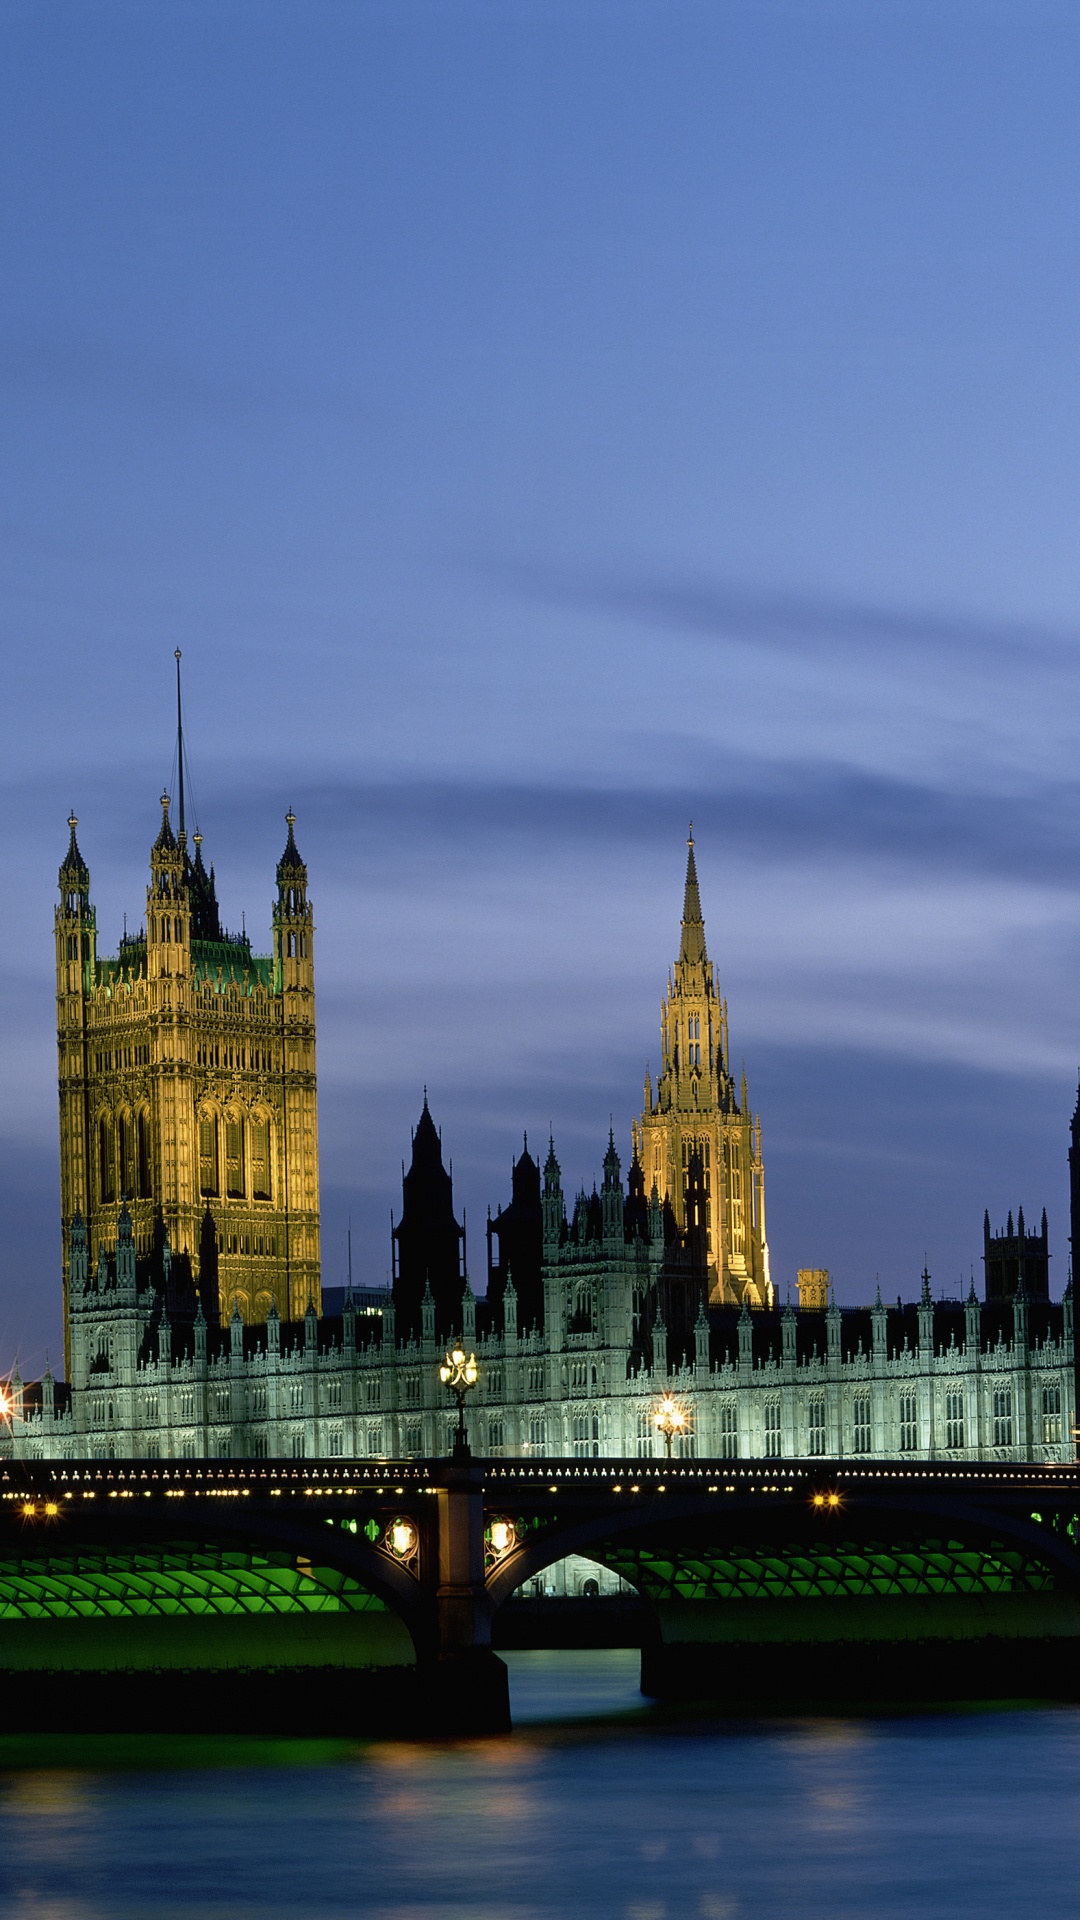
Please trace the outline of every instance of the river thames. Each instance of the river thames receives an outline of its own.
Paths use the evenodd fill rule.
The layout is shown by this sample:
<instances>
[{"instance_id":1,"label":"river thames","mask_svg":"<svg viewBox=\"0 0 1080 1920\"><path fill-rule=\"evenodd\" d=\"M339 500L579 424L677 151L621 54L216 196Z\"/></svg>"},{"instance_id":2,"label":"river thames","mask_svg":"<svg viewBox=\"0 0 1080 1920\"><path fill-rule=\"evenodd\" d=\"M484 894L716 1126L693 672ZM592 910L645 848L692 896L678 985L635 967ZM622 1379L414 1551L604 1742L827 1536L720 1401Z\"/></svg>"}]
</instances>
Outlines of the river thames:
<instances>
[{"instance_id":1,"label":"river thames","mask_svg":"<svg viewBox=\"0 0 1080 1920\"><path fill-rule=\"evenodd\" d=\"M0 1738L0 1914L13 1920L426 1920L751 1920L937 1920L1076 1913L1080 1830L1080 1709L1017 1705L923 1715L747 1721L659 1718L638 1695L636 1654L511 1654L515 1733L508 1738L437 1745L181 1738L156 1740Z\"/></svg>"}]
</instances>

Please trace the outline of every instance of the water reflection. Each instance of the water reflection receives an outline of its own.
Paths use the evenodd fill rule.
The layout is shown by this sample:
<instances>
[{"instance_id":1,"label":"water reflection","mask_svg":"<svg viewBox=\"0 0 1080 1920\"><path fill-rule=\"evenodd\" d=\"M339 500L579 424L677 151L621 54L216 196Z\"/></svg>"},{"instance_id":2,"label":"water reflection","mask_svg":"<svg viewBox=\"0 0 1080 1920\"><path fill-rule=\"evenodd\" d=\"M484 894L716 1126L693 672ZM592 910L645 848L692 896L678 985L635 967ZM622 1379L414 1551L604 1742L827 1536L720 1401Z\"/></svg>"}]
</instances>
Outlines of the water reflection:
<instances>
[{"instance_id":1,"label":"water reflection","mask_svg":"<svg viewBox=\"0 0 1080 1920\"><path fill-rule=\"evenodd\" d=\"M85 1766L0 1774L0 1915L17 1920L377 1920L767 1920L946 1920L1001 1920L1032 1908L1071 1913L1080 1830L1080 1713L1068 1710L913 1720L724 1725L692 1719L667 1725L637 1694L635 1655L515 1656L513 1684L519 1731L500 1741L348 1747L290 1743L219 1743L227 1770L184 1743L159 1743L153 1768L113 1743L114 1770Z\"/></svg>"}]
</instances>

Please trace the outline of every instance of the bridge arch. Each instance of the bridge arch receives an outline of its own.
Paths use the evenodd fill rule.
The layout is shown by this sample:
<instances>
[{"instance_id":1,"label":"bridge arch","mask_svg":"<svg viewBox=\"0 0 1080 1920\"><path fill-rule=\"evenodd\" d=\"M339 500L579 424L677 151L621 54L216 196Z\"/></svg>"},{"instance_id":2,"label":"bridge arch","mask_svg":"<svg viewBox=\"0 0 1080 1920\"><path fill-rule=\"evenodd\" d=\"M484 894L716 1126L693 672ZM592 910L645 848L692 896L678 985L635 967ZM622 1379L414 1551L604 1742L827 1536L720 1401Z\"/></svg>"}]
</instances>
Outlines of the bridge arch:
<instances>
[{"instance_id":1,"label":"bridge arch","mask_svg":"<svg viewBox=\"0 0 1080 1920\"><path fill-rule=\"evenodd\" d=\"M549 1527L527 1528L516 1548L492 1566L487 1583L493 1616L522 1584L571 1552L599 1561L637 1590L649 1609L655 1633L729 1640L804 1637L862 1638L896 1631L903 1638L965 1635L981 1619L985 1631L1018 1629L1080 1633L1080 1553L1074 1543L1032 1515L988 1509L957 1494L935 1490L915 1499L884 1487L838 1496L836 1506L816 1507L811 1492L774 1504L747 1496L716 1501L716 1489L665 1493L612 1511L611 1504Z\"/></svg>"},{"instance_id":2,"label":"bridge arch","mask_svg":"<svg viewBox=\"0 0 1080 1920\"><path fill-rule=\"evenodd\" d=\"M0 1548L0 1665L11 1671L152 1668L369 1667L414 1665L429 1649L433 1635L431 1600L416 1576L363 1536L304 1517L247 1510L208 1512L204 1505L197 1514L151 1508L80 1514L30 1525Z\"/></svg>"}]
</instances>

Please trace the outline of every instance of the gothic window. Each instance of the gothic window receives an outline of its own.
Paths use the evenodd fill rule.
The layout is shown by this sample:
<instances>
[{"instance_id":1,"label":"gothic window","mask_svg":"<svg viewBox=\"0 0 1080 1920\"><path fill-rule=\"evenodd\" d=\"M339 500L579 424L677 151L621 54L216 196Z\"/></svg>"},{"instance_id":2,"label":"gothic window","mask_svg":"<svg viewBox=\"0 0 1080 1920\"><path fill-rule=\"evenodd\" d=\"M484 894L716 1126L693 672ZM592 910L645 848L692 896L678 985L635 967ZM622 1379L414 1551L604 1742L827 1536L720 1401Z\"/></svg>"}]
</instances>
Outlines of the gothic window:
<instances>
[{"instance_id":1,"label":"gothic window","mask_svg":"<svg viewBox=\"0 0 1080 1920\"><path fill-rule=\"evenodd\" d=\"M265 1433L258 1433L252 1437L251 1446L252 1457L262 1459L268 1456L268 1440Z\"/></svg>"},{"instance_id":2,"label":"gothic window","mask_svg":"<svg viewBox=\"0 0 1080 1920\"><path fill-rule=\"evenodd\" d=\"M809 1401L809 1441L808 1450L811 1455L823 1455L827 1452L826 1429L826 1409L824 1399L816 1396Z\"/></svg>"},{"instance_id":3,"label":"gothic window","mask_svg":"<svg viewBox=\"0 0 1080 1920\"><path fill-rule=\"evenodd\" d=\"M366 1385L366 1403L369 1407L378 1406L381 1401L381 1377L376 1374L368 1378Z\"/></svg>"},{"instance_id":4,"label":"gothic window","mask_svg":"<svg viewBox=\"0 0 1080 1920\"><path fill-rule=\"evenodd\" d=\"M287 937L287 957L296 957L297 945L296 934L290 931Z\"/></svg>"},{"instance_id":5,"label":"gothic window","mask_svg":"<svg viewBox=\"0 0 1080 1920\"><path fill-rule=\"evenodd\" d=\"M146 1458L149 1460L158 1460L161 1456L161 1452L160 1439L155 1436L148 1438L146 1446Z\"/></svg>"},{"instance_id":6,"label":"gothic window","mask_svg":"<svg viewBox=\"0 0 1080 1920\"><path fill-rule=\"evenodd\" d=\"M192 1390L188 1389L181 1392L179 1399L179 1417L181 1421L191 1421L194 1416L194 1396Z\"/></svg>"},{"instance_id":7,"label":"gothic window","mask_svg":"<svg viewBox=\"0 0 1080 1920\"><path fill-rule=\"evenodd\" d=\"M569 1329L573 1333L591 1332L593 1328L593 1302L591 1285L581 1284L574 1289L572 1314Z\"/></svg>"},{"instance_id":8,"label":"gothic window","mask_svg":"<svg viewBox=\"0 0 1080 1920\"><path fill-rule=\"evenodd\" d=\"M255 1416L264 1416L267 1409L267 1390L265 1385L258 1385L253 1388L252 1401L252 1411Z\"/></svg>"},{"instance_id":9,"label":"gothic window","mask_svg":"<svg viewBox=\"0 0 1080 1920\"><path fill-rule=\"evenodd\" d=\"M230 1437L227 1434L219 1436L216 1452L218 1458L226 1459L230 1457Z\"/></svg>"},{"instance_id":10,"label":"gothic window","mask_svg":"<svg viewBox=\"0 0 1080 1920\"><path fill-rule=\"evenodd\" d=\"M294 1414L303 1410L303 1385L299 1382L293 1382L290 1388L290 1402L291 1410Z\"/></svg>"},{"instance_id":11,"label":"gothic window","mask_svg":"<svg viewBox=\"0 0 1080 1920\"><path fill-rule=\"evenodd\" d=\"M530 1416L529 1427L529 1444L531 1451L543 1454L546 1450L547 1441L545 1416L541 1413L535 1413Z\"/></svg>"},{"instance_id":12,"label":"gothic window","mask_svg":"<svg viewBox=\"0 0 1080 1920\"><path fill-rule=\"evenodd\" d=\"M503 1377L500 1369L490 1369L487 1376L487 1397L493 1401L501 1400L503 1393Z\"/></svg>"},{"instance_id":13,"label":"gothic window","mask_svg":"<svg viewBox=\"0 0 1080 1920\"><path fill-rule=\"evenodd\" d=\"M382 1452L382 1429L381 1424L372 1424L367 1428L367 1450L369 1457L379 1456Z\"/></svg>"},{"instance_id":14,"label":"gothic window","mask_svg":"<svg viewBox=\"0 0 1080 1920\"><path fill-rule=\"evenodd\" d=\"M1044 1385L1042 1392L1042 1439L1044 1445L1059 1445L1061 1440L1061 1398L1060 1387L1056 1384Z\"/></svg>"},{"instance_id":15,"label":"gothic window","mask_svg":"<svg viewBox=\"0 0 1080 1920\"><path fill-rule=\"evenodd\" d=\"M853 1452L865 1454L872 1451L871 1400L869 1394L859 1394L855 1396L853 1411Z\"/></svg>"},{"instance_id":16,"label":"gothic window","mask_svg":"<svg viewBox=\"0 0 1080 1920\"><path fill-rule=\"evenodd\" d=\"M202 1115L199 1120L200 1193L206 1196L215 1196L219 1192L217 1122L216 1117Z\"/></svg>"},{"instance_id":17,"label":"gothic window","mask_svg":"<svg viewBox=\"0 0 1080 1920\"><path fill-rule=\"evenodd\" d=\"M962 1389L953 1388L946 1391L945 1400L946 1436L946 1450L958 1450L964 1448L964 1398Z\"/></svg>"},{"instance_id":18,"label":"gothic window","mask_svg":"<svg viewBox=\"0 0 1080 1920\"><path fill-rule=\"evenodd\" d=\"M501 1455L504 1445L504 1420L500 1417L491 1417L488 1421L487 1443L489 1456L496 1456Z\"/></svg>"},{"instance_id":19,"label":"gothic window","mask_svg":"<svg viewBox=\"0 0 1080 1920\"><path fill-rule=\"evenodd\" d=\"M781 1454L781 1404L777 1401L767 1401L764 1410L764 1451L767 1458L778 1458Z\"/></svg>"},{"instance_id":20,"label":"gothic window","mask_svg":"<svg viewBox=\"0 0 1080 1920\"><path fill-rule=\"evenodd\" d=\"M338 1457L342 1456L344 1451L343 1436L341 1430L337 1429L331 1432L329 1436L329 1456Z\"/></svg>"},{"instance_id":21,"label":"gothic window","mask_svg":"<svg viewBox=\"0 0 1080 1920\"><path fill-rule=\"evenodd\" d=\"M142 1198L150 1198L152 1193L150 1169L149 1122L145 1111L139 1111L136 1120L136 1178L138 1195Z\"/></svg>"},{"instance_id":22,"label":"gothic window","mask_svg":"<svg viewBox=\"0 0 1080 1920\"><path fill-rule=\"evenodd\" d=\"M404 1401L407 1406L419 1406L421 1398L421 1381L419 1373L412 1372L405 1376L404 1385Z\"/></svg>"},{"instance_id":23,"label":"gothic window","mask_svg":"<svg viewBox=\"0 0 1080 1920\"><path fill-rule=\"evenodd\" d=\"M270 1126L268 1118L258 1117L251 1123L251 1153L252 1194L255 1199L271 1200L270 1155Z\"/></svg>"},{"instance_id":24,"label":"gothic window","mask_svg":"<svg viewBox=\"0 0 1080 1920\"><path fill-rule=\"evenodd\" d=\"M738 1434L737 1407L734 1399L727 1399L721 1403L719 1424L720 1434L720 1454L722 1458L738 1458Z\"/></svg>"},{"instance_id":25,"label":"gothic window","mask_svg":"<svg viewBox=\"0 0 1080 1920\"><path fill-rule=\"evenodd\" d=\"M119 1189L121 1198L125 1199L131 1195L133 1166L131 1127L130 1118L122 1113L118 1118L117 1130L119 1153Z\"/></svg>"},{"instance_id":26,"label":"gothic window","mask_svg":"<svg viewBox=\"0 0 1080 1920\"><path fill-rule=\"evenodd\" d=\"M993 1442L994 1448L1010 1448L1013 1444L1012 1392L1010 1387L994 1388L992 1396Z\"/></svg>"},{"instance_id":27,"label":"gothic window","mask_svg":"<svg viewBox=\"0 0 1080 1920\"><path fill-rule=\"evenodd\" d=\"M654 1429L651 1411L647 1408L637 1410L636 1453L638 1458L647 1458L652 1456L654 1449Z\"/></svg>"},{"instance_id":28,"label":"gothic window","mask_svg":"<svg viewBox=\"0 0 1080 1920\"><path fill-rule=\"evenodd\" d=\"M917 1397L914 1392L901 1392L899 1407L899 1444L901 1452L916 1451L918 1443Z\"/></svg>"},{"instance_id":29,"label":"gothic window","mask_svg":"<svg viewBox=\"0 0 1080 1920\"><path fill-rule=\"evenodd\" d=\"M583 1361L573 1361L570 1366L570 1393L585 1393L587 1386L587 1363Z\"/></svg>"},{"instance_id":30,"label":"gothic window","mask_svg":"<svg viewBox=\"0 0 1080 1920\"><path fill-rule=\"evenodd\" d=\"M305 1457L305 1435L303 1429L296 1429L291 1436L291 1458L300 1459Z\"/></svg>"},{"instance_id":31,"label":"gothic window","mask_svg":"<svg viewBox=\"0 0 1080 1920\"><path fill-rule=\"evenodd\" d=\"M544 1369L542 1364L531 1364L528 1370L528 1391L531 1396L541 1396L544 1391Z\"/></svg>"},{"instance_id":32,"label":"gothic window","mask_svg":"<svg viewBox=\"0 0 1080 1920\"><path fill-rule=\"evenodd\" d=\"M407 1455L419 1455L422 1450L422 1430L420 1422L410 1422L407 1426L405 1432L405 1451Z\"/></svg>"},{"instance_id":33,"label":"gothic window","mask_svg":"<svg viewBox=\"0 0 1080 1920\"><path fill-rule=\"evenodd\" d=\"M236 1117L227 1117L225 1126L226 1144L226 1192L229 1197L242 1198L245 1192L243 1151L244 1143L244 1131L242 1118Z\"/></svg>"},{"instance_id":34,"label":"gothic window","mask_svg":"<svg viewBox=\"0 0 1080 1920\"><path fill-rule=\"evenodd\" d=\"M577 1458L589 1457L589 1417L585 1412L574 1416L572 1423L573 1456Z\"/></svg>"},{"instance_id":35,"label":"gothic window","mask_svg":"<svg viewBox=\"0 0 1080 1920\"><path fill-rule=\"evenodd\" d=\"M326 1405L331 1410L340 1410L342 1403L342 1386L340 1380L332 1380L327 1383L326 1394Z\"/></svg>"},{"instance_id":36,"label":"gothic window","mask_svg":"<svg viewBox=\"0 0 1080 1920\"><path fill-rule=\"evenodd\" d=\"M116 1196L115 1148L113 1128L111 1121L108 1117L102 1117L99 1123L99 1187L101 1202L106 1203L114 1201Z\"/></svg>"}]
</instances>

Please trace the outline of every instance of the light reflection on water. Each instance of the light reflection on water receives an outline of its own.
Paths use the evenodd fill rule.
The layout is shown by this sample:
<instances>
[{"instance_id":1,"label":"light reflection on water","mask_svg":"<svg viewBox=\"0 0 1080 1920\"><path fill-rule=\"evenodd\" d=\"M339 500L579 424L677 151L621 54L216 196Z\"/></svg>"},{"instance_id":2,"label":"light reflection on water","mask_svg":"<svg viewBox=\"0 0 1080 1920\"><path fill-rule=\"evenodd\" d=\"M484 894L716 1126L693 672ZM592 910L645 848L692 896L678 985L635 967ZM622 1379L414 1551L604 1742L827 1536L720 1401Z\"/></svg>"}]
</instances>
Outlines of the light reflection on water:
<instances>
[{"instance_id":1,"label":"light reflection on water","mask_svg":"<svg viewBox=\"0 0 1080 1920\"><path fill-rule=\"evenodd\" d=\"M0 1896L3 1920L362 1920L784 1920L1005 1920L1025 1911L1075 1912L1080 1837L1080 1711L1056 1709L915 1718L722 1724L693 1720L668 1724L641 1706L633 1654L511 1655L517 1731L506 1739L440 1745L225 1741L0 1743Z\"/></svg>"}]
</instances>

